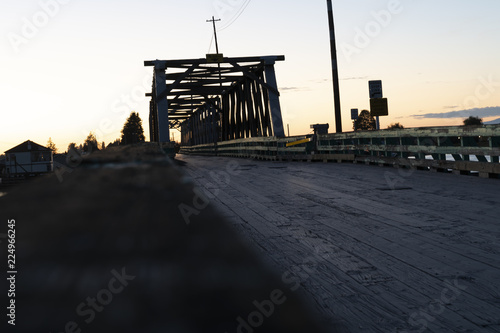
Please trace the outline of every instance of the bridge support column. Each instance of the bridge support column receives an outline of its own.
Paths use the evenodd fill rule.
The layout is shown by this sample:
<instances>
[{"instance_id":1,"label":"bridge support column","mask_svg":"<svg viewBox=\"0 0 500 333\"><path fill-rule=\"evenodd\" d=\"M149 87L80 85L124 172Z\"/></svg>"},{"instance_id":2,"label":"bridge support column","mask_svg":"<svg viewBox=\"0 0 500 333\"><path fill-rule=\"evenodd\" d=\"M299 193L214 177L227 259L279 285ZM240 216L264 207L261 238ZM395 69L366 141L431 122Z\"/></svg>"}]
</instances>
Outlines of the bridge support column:
<instances>
[{"instance_id":1,"label":"bridge support column","mask_svg":"<svg viewBox=\"0 0 500 333\"><path fill-rule=\"evenodd\" d=\"M275 90L269 88L269 101L270 105L274 136L279 137L285 137L285 133L283 125L281 109L278 91L276 76L274 67L275 61L273 60L266 60L265 65L265 69L266 83Z\"/></svg>"},{"instance_id":2,"label":"bridge support column","mask_svg":"<svg viewBox=\"0 0 500 333\"><path fill-rule=\"evenodd\" d=\"M168 109L168 101L166 95L167 90L166 77L166 68L160 64L155 64L155 78L156 96L165 96L160 98L156 102L157 110L156 110L158 122L157 128L158 134L158 138L160 143L166 142L170 142L169 124Z\"/></svg>"}]
</instances>

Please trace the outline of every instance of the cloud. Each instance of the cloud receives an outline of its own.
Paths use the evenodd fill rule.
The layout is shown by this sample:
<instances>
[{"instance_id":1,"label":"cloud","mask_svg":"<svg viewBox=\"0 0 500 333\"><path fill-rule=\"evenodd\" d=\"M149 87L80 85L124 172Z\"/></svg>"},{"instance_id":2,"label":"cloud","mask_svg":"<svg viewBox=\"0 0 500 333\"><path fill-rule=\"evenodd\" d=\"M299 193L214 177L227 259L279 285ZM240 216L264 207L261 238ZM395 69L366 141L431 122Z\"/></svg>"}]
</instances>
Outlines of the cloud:
<instances>
[{"instance_id":1,"label":"cloud","mask_svg":"<svg viewBox=\"0 0 500 333\"><path fill-rule=\"evenodd\" d=\"M448 81L441 81L437 80L435 81L426 81L423 83L428 84L449 84L454 82Z\"/></svg>"},{"instance_id":2,"label":"cloud","mask_svg":"<svg viewBox=\"0 0 500 333\"><path fill-rule=\"evenodd\" d=\"M363 76L365 77L353 77L341 78L340 80L344 81L351 80L364 80L368 79L368 76Z\"/></svg>"},{"instance_id":3,"label":"cloud","mask_svg":"<svg viewBox=\"0 0 500 333\"><path fill-rule=\"evenodd\" d=\"M496 124L500 124L500 118L487 122L483 123L485 124L493 124L491 125Z\"/></svg>"},{"instance_id":4,"label":"cloud","mask_svg":"<svg viewBox=\"0 0 500 333\"><path fill-rule=\"evenodd\" d=\"M355 76L351 77L339 78L340 81L359 80L367 80L370 78L367 76ZM327 82L332 82L332 79L318 79L314 80L309 80L309 81L314 83L321 84Z\"/></svg>"},{"instance_id":5,"label":"cloud","mask_svg":"<svg viewBox=\"0 0 500 333\"><path fill-rule=\"evenodd\" d=\"M310 80L308 81L314 83L318 84L321 84L326 82L330 82L333 80L331 79L316 79L312 80Z\"/></svg>"},{"instance_id":6,"label":"cloud","mask_svg":"<svg viewBox=\"0 0 500 333\"><path fill-rule=\"evenodd\" d=\"M455 111L439 113L430 113L418 115L412 115L412 117L420 119L425 118L466 118L470 116L474 116L482 118L485 117L500 116L500 105L495 107L475 108L471 109Z\"/></svg>"},{"instance_id":7,"label":"cloud","mask_svg":"<svg viewBox=\"0 0 500 333\"><path fill-rule=\"evenodd\" d=\"M306 91L310 90L309 88L305 87L283 87L279 88L280 91L287 92L302 91Z\"/></svg>"}]
</instances>

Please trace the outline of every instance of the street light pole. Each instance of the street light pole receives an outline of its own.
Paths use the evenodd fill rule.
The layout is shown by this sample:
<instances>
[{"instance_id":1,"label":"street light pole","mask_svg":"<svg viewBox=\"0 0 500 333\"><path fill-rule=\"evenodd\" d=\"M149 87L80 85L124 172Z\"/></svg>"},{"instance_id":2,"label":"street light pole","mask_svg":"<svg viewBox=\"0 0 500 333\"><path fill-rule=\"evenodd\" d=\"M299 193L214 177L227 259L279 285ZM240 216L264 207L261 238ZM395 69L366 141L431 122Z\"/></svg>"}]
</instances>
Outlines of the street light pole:
<instances>
[{"instance_id":1,"label":"street light pole","mask_svg":"<svg viewBox=\"0 0 500 333\"><path fill-rule=\"evenodd\" d=\"M342 132L341 112L340 95L339 80L337 59L337 55L335 34L334 21L332 0L327 0L328 12L331 46L332 70L333 81L334 103L336 130L337 134Z\"/></svg>"}]
</instances>

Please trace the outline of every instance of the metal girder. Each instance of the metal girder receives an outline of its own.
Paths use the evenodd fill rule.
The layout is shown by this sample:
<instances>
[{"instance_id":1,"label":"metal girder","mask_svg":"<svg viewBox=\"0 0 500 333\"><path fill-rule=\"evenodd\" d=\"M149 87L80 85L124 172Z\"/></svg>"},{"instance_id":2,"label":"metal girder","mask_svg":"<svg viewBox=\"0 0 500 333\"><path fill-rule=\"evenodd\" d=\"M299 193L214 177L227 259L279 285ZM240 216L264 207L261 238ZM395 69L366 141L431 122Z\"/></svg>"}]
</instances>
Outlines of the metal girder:
<instances>
[{"instance_id":1,"label":"metal girder","mask_svg":"<svg viewBox=\"0 0 500 333\"><path fill-rule=\"evenodd\" d=\"M275 89L269 89L269 101L271 110L271 114L273 125L274 135L278 137L285 137L285 134L282 120L282 116L279 98L279 93L277 93L277 82L275 73L274 64L266 63L265 69L266 79L267 83Z\"/></svg>"},{"instance_id":2,"label":"metal girder","mask_svg":"<svg viewBox=\"0 0 500 333\"><path fill-rule=\"evenodd\" d=\"M235 79L230 79L232 80L225 80L217 82L214 82L217 80L214 80L210 82L186 82L179 85L171 91L174 91L178 92L183 90L187 90L190 91L193 89L200 89L214 87L220 87L222 82L223 83L233 83ZM222 85L223 88L228 88L232 85Z\"/></svg>"},{"instance_id":3,"label":"metal girder","mask_svg":"<svg viewBox=\"0 0 500 333\"><path fill-rule=\"evenodd\" d=\"M205 86L200 86L200 87L189 89L178 91L178 90L169 92L169 96L174 96L178 95L183 96L189 93L189 94L198 95L221 95L227 87L213 86L203 87Z\"/></svg>"},{"instance_id":4,"label":"metal girder","mask_svg":"<svg viewBox=\"0 0 500 333\"><path fill-rule=\"evenodd\" d=\"M219 71L225 77L231 77L233 73L237 73L240 71L231 67L221 67L220 70L216 67L201 67L201 65L198 65L198 70L193 72L189 77L194 80L197 79L204 79L208 77L219 77ZM167 74L166 78L169 80L175 80L179 75L185 72L172 72ZM248 65L246 66L242 66L242 68L249 69L256 65Z\"/></svg>"},{"instance_id":5,"label":"metal girder","mask_svg":"<svg viewBox=\"0 0 500 333\"><path fill-rule=\"evenodd\" d=\"M235 63L231 63L231 65L237 69L238 69L246 76L258 82L262 85L273 91L273 92L279 96L280 96L280 94L278 90L274 87L269 85L259 78L253 73L248 71L247 69L243 68L237 64Z\"/></svg>"},{"instance_id":6,"label":"metal girder","mask_svg":"<svg viewBox=\"0 0 500 333\"><path fill-rule=\"evenodd\" d=\"M186 109L196 109L203 106L205 104L203 103L185 103L183 104L179 104L171 107L171 112L175 112L179 110Z\"/></svg>"},{"instance_id":7,"label":"metal girder","mask_svg":"<svg viewBox=\"0 0 500 333\"><path fill-rule=\"evenodd\" d=\"M168 102L167 98L159 99L155 97L162 94L167 88L165 76L165 69L160 66L155 66L155 72L154 85L155 87L154 96L156 108L155 112L158 120L157 122L158 126L157 130L158 132L158 139L160 143L170 142L169 126L168 111Z\"/></svg>"},{"instance_id":8,"label":"metal girder","mask_svg":"<svg viewBox=\"0 0 500 333\"><path fill-rule=\"evenodd\" d=\"M206 58L201 58L197 59L177 60L161 60L145 61L144 64L146 67L159 65L165 68L169 68L197 64L209 64ZM271 56L249 57L224 57L223 63L237 62L238 63L252 62L275 61L284 61L286 57L281 55L279 56Z\"/></svg>"},{"instance_id":9,"label":"metal girder","mask_svg":"<svg viewBox=\"0 0 500 333\"><path fill-rule=\"evenodd\" d=\"M191 97L191 95L185 95L182 97L183 95L176 95L174 98L168 99L170 104L173 105L187 103L187 102L191 103L195 103L204 101L204 98L200 96L195 96Z\"/></svg>"},{"instance_id":10,"label":"metal girder","mask_svg":"<svg viewBox=\"0 0 500 333\"><path fill-rule=\"evenodd\" d=\"M181 82L181 81L194 71L196 69L197 65L192 65L185 73L181 73L172 84L168 85L167 89L162 92L159 96L156 96L157 100L157 101L167 96L169 92L176 88Z\"/></svg>"},{"instance_id":11,"label":"metal girder","mask_svg":"<svg viewBox=\"0 0 500 333\"><path fill-rule=\"evenodd\" d=\"M212 143L233 138L255 137L273 135L284 136L279 100L279 96L274 69L275 62L285 60L284 56L223 58L223 62L216 65L208 63L206 59L168 60L144 61L145 66L155 66L155 78L153 82L153 92L145 95L152 97L151 107L150 126L156 134L151 136L158 140L165 140L162 130L166 125L179 127L178 122L184 121L183 130L191 131L191 134L182 135L183 139L188 138L192 143L201 144ZM169 132L165 128L163 132Z\"/></svg>"}]
</instances>

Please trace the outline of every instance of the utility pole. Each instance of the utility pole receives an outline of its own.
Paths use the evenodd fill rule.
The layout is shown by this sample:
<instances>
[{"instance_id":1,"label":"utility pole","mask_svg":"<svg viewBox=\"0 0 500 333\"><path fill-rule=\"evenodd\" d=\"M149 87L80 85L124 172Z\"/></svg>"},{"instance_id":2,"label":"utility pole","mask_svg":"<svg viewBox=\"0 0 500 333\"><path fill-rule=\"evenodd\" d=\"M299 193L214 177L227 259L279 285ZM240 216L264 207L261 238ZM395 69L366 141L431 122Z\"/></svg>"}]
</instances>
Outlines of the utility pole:
<instances>
[{"instance_id":1,"label":"utility pole","mask_svg":"<svg viewBox=\"0 0 500 333\"><path fill-rule=\"evenodd\" d=\"M331 45L332 69L333 82L334 102L336 129L337 134L342 132L341 110L339 80L337 59L337 55L335 34L334 21L332 0L327 0L329 22Z\"/></svg>"},{"instance_id":2,"label":"utility pole","mask_svg":"<svg viewBox=\"0 0 500 333\"><path fill-rule=\"evenodd\" d=\"M215 152L217 155L217 149L218 133L217 129L216 122L218 122L217 118L217 114L215 106L216 105L212 105L212 129L213 137ZM216 22L218 22L222 20L220 19L216 19L213 15L211 20L207 20L207 23L213 22L214 35L216 47L216 52L218 56L219 54L218 41L217 37ZM221 94L222 94L222 89L223 85L222 81L221 68L220 62L218 62L219 80L220 80ZM219 101L222 99L222 95L221 98Z\"/></svg>"},{"instance_id":3,"label":"utility pole","mask_svg":"<svg viewBox=\"0 0 500 333\"><path fill-rule=\"evenodd\" d=\"M212 22L213 23L214 35L216 47L216 52L218 56L219 54L218 41L217 36L216 23L214 22L218 22L222 20L220 19L215 19L215 17L213 15L212 18L213 19L205 21L208 23ZM222 89L222 79L221 72L220 61L218 64L219 75L220 85Z\"/></svg>"},{"instance_id":4,"label":"utility pole","mask_svg":"<svg viewBox=\"0 0 500 333\"><path fill-rule=\"evenodd\" d=\"M217 37L216 26L215 22L218 22L222 20L220 19L215 19L215 18L213 15L211 20L207 20L208 23L212 22L213 23L214 35L215 39L216 49L217 54L219 54L218 43Z\"/></svg>"}]
</instances>

